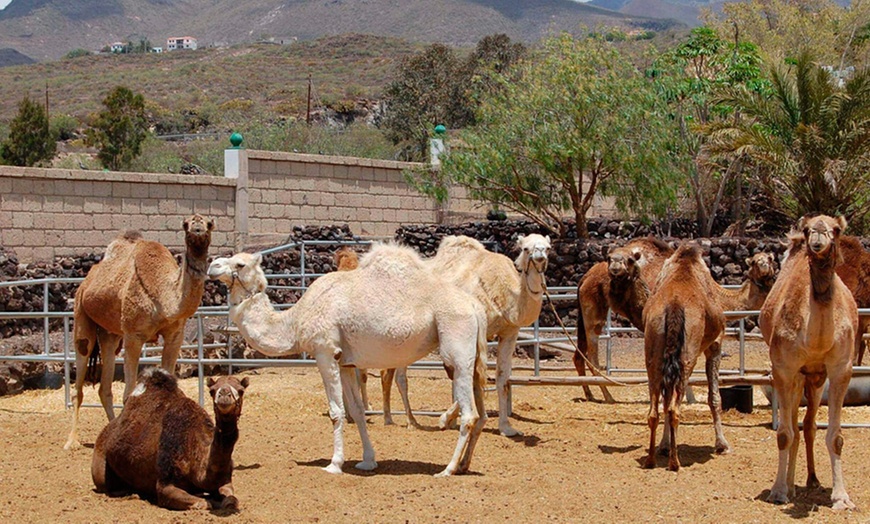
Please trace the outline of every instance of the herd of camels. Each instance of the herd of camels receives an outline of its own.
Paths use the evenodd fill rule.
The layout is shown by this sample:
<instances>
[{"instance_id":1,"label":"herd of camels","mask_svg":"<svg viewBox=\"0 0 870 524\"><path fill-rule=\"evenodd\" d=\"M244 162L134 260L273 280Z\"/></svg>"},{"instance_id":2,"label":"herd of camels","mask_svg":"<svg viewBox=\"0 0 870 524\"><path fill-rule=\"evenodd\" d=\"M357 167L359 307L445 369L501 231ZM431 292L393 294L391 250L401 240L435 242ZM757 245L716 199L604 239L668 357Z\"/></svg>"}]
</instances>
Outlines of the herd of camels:
<instances>
[{"instance_id":1,"label":"herd of camels","mask_svg":"<svg viewBox=\"0 0 870 524\"><path fill-rule=\"evenodd\" d=\"M76 352L76 387L72 427L65 448L79 447L78 420L85 382L99 383L99 396L109 421L96 441L91 472L98 492L137 491L154 497L159 505L173 509L238 506L232 487L232 454L247 378L224 377L208 381L216 420L180 392L173 374L182 341L184 324L200 304L206 279L220 280L228 287L229 317L249 345L270 357L305 352L313 357L324 383L333 430L334 453L326 471L340 474L345 460L343 431L348 415L358 428L364 451L357 468L372 471L378 464L366 427L365 369L382 369L386 422L390 424L389 391L395 377L412 426L405 367L437 350L452 384L453 404L439 419L443 429L459 418L459 437L451 459L439 477L466 472L487 418L484 402L487 340L498 339L496 374L500 433L508 437L521 434L508 421L508 378L520 328L534 323L542 308L551 239L535 233L517 238L517 260L487 251L479 241L463 236L446 236L434 257L425 260L410 247L378 243L358 261L352 250L336 253L338 270L318 278L291 309L276 311L265 292L267 285L260 254L241 253L207 262L213 222L197 214L183 221L186 250L180 267L167 248L130 231L115 239L75 293L73 338ZM654 237L633 240L590 269L579 284L578 346L573 359L579 375L598 370L598 342L609 307L643 331L649 390L649 448L644 467L655 467L658 453L668 457L668 469L678 470L677 438L681 403L698 356L704 355L717 453L732 451L723 433L718 379L726 311L760 310L759 327L769 347L774 389L779 400L778 471L768 501L785 504L794 495L796 459L799 445L798 407L804 394L808 405L804 422L809 486L818 486L812 452L822 385L829 379L827 447L833 470L832 504L835 509L855 508L845 489L841 461L843 438L840 423L843 400L851 378L853 360L860 362L866 325L858 319L857 306L870 307L870 255L854 237L844 236L845 219L819 216L802 219L788 237L788 247L777 276L775 256L761 252L746 260L749 269L744 285L733 291L715 283L696 243L684 242L675 249ZM136 381L142 344L163 337L162 369L150 370ZM124 410L115 419L111 386L115 357L124 346ZM655 445L661 409L664 423L662 441ZM605 387L601 388L606 402L614 401Z\"/></svg>"}]
</instances>

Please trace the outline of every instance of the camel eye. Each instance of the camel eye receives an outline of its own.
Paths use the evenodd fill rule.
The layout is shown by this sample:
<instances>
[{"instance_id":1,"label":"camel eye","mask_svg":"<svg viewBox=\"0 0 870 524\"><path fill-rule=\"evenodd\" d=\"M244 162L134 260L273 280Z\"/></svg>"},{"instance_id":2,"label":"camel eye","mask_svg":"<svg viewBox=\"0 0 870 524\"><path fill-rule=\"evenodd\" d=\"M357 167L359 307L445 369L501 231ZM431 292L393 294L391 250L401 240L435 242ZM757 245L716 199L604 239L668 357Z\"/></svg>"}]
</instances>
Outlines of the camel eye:
<instances>
[{"instance_id":1,"label":"camel eye","mask_svg":"<svg viewBox=\"0 0 870 524\"><path fill-rule=\"evenodd\" d=\"M238 269L240 269L244 267L244 263L236 263L235 266Z\"/></svg>"}]
</instances>

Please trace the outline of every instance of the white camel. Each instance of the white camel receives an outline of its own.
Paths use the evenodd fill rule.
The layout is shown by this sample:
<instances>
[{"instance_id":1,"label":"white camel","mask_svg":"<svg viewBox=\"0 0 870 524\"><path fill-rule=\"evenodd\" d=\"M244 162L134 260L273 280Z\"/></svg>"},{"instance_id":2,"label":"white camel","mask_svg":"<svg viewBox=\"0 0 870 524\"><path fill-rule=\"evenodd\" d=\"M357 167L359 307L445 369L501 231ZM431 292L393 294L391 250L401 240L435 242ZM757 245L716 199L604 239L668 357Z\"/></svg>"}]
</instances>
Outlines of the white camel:
<instances>
[{"instance_id":1,"label":"white camel","mask_svg":"<svg viewBox=\"0 0 870 524\"><path fill-rule=\"evenodd\" d=\"M551 246L549 236L532 234L516 239L521 253L513 263L507 256L490 252L477 240L463 236L448 236L443 239L435 256L427 263L445 279L471 294L483 305L487 316L487 338L498 337L496 380L499 408L499 432L505 436L523 435L511 426L508 419L508 379L511 373L512 361L520 328L533 324L540 314L542 304L549 250ZM439 424L442 428L447 427L457 415L459 406L455 404L442 415Z\"/></svg>"},{"instance_id":2,"label":"white camel","mask_svg":"<svg viewBox=\"0 0 870 524\"><path fill-rule=\"evenodd\" d=\"M209 278L222 280L229 288L230 318L238 327L246 342L262 353L272 356L303 352L313 355L324 382L329 404L329 415L333 423L334 454L326 471L340 474L344 459L343 428L346 421L342 392L348 397L350 414L359 431L363 447L363 461L355 465L360 470L376 469L375 453L368 436L361 396L355 376L355 368L402 369L438 348L448 375L452 377L454 399L460 404L461 420L460 435L450 463L438 476L445 476L467 471L477 441L486 421L483 393L486 377L486 315L474 298L435 275L412 249L393 245L376 245L362 260L357 270L330 273L317 279L292 309L276 312L264 291L266 284L259 254L240 253L228 258L217 258L209 267Z\"/></svg>"}]
</instances>

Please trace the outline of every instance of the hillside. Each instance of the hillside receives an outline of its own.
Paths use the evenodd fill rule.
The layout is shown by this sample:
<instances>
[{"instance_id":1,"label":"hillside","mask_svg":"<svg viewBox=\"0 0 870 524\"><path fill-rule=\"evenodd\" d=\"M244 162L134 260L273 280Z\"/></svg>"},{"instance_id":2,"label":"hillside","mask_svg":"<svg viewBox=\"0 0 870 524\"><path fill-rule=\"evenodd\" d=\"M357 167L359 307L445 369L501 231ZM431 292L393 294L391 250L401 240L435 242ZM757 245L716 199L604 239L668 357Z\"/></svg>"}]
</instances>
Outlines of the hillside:
<instances>
[{"instance_id":1,"label":"hillside","mask_svg":"<svg viewBox=\"0 0 870 524\"><path fill-rule=\"evenodd\" d=\"M4 67L30 64L35 62L33 59L21 53L14 49L8 48L0 49L0 67Z\"/></svg>"},{"instance_id":2,"label":"hillside","mask_svg":"<svg viewBox=\"0 0 870 524\"><path fill-rule=\"evenodd\" d=\"M421 47L398 39L358 35L343 35L287 45L247 45L160 54L134 55L93 55L23 66L0 68L0 98L10 103L0 104L0 122L7 122L14 117L18 101L26 95L40 98L47 84L54 114L70 114L82 120L88 113L102 109L101 100L115 85L125 85L144 94L153 111L182 113L193 111L201 113L218 110L222 113L267 112L288 115L304 114L308 79L311 74L315 103L326 105L348 98L375 98L388 81L398 60Z\"/></svg>"},{"instance_id":3,"label":"hillside","mask_svg":"<svg viewBox=\"0 0 870 524\"><path fill-rule=\"evenodd\" d=\"M472 45L485 35L504 32L513 39L534 42L550 32L560 30L579 31L581 26L592 27L600 25L665 28L674 25L674 21L625 14L569 0L442 0L435 2L419 0L299 0L292 2L273 0L61 0L13 0L9 6L0 12L0 47L10 47L39 60L59 58L75 47L94 50L114 41L144 37L150 39L153 45L165 45L166 37L188 35L196 37L200 46L225 45L271 38L308 40L326 35L361 33L395 37L418 42L440 42L463 46Z\"/></svg>"}]
</instances>

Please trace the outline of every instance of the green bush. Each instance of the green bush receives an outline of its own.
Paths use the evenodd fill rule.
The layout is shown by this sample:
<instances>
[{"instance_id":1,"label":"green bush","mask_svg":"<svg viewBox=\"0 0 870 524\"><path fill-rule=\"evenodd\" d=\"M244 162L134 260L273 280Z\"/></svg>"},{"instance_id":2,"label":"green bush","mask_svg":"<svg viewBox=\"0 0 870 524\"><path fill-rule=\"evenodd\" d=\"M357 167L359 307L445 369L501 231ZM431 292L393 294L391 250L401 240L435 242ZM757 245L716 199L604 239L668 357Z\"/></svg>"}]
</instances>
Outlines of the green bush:
<instances>
[{"instance_id":1,"label":"green bush","mask_svg":"<svg viewBox=\"0 0 870 524\"><path fill-rule=\"evenodd\" d=\"M55 140L59 140L64 141L73 139L77 137L79 128L81 124L78 119L70 115L64 115L56 115L50 118L50 131Z\"/></svg>"}]
</instances>

